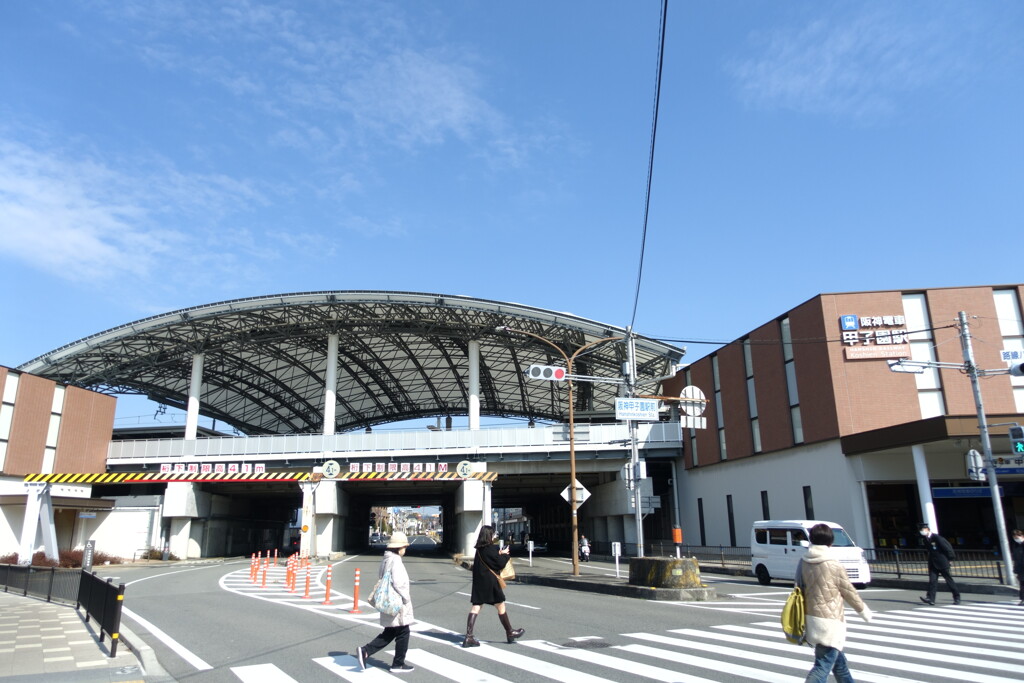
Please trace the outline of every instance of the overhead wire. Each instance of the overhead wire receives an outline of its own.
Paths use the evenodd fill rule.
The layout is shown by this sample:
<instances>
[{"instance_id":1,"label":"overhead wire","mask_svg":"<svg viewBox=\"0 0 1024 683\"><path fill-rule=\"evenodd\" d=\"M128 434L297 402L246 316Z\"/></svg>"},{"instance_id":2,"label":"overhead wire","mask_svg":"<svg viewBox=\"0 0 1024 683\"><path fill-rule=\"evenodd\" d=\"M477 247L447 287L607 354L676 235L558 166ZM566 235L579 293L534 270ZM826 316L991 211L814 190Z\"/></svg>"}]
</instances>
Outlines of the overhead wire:
<instances>
[{"instance_id":1,"label":"overhead wire","mask_svg":"<svg viewBox=\"0 0 1024 683\"><path fill-rule=\"evenodd\" d=\"M664 0L662 4L656 79L649 156L646 185L640 253L634 299L629 329L634 327L637 314L638 304L642 281L649 213L651 191L655 153L658 117L663 66L668 2Z\"/></svg>"}]
</instances>

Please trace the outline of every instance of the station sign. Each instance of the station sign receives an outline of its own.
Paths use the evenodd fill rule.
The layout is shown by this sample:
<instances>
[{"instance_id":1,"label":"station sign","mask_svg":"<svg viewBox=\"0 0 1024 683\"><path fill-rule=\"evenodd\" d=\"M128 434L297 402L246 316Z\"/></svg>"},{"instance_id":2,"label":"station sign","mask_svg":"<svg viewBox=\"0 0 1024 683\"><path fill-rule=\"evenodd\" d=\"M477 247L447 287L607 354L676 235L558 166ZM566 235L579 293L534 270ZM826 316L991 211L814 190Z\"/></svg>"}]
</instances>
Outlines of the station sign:
<instances>
[{"instance_id":1,"label":"station sign","mask_svg":"<svg viewBox=\"0 0 1024 683\"><path fill-rule=\"evenodd\" d=\"M631 398L615 398L615 404L616 420L659 421L659 401L655 399Z\"/></svg>"}]
</instances>

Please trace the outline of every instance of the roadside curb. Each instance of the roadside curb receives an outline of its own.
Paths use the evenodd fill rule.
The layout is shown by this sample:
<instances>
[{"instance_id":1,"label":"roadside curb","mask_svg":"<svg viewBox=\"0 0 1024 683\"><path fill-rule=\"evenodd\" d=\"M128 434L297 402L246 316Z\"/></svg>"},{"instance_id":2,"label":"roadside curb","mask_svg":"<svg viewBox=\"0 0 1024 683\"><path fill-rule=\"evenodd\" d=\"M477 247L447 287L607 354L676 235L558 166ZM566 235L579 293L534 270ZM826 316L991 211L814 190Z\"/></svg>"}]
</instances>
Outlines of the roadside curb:
<instances>
[{"instance_id":1,"label":"roadside curb","mask_svg":"<svg viewBox=\"0 0 1024 683\"><path fill-rule=\"evenodd\" d=\"M159 662L154 651L142 639L133 632L122 626L119 635L119 639L136 657L142 666L146 683L175 683L175 679L165 670Z\"/></svg>"}]
</instances>

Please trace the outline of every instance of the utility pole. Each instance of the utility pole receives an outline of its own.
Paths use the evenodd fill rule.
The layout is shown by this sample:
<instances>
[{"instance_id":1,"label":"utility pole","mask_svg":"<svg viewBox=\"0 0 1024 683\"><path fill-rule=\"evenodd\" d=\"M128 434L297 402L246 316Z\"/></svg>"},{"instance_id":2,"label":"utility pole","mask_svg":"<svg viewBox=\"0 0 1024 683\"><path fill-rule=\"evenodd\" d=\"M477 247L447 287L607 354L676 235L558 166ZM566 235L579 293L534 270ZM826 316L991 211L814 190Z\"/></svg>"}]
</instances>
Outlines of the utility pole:
<instances>
[{"instance_id":1,"label":"utility pole","mask_svg":"<svg viewBox=\"0 0 1024 683\"><path fill-rule=\"evenodd\" d=\"M960 334L965 366L970 377L976 406L985 463L999 539L1004 576L1009 585L1016 585L1016 578L1012 571L1011 554L1001 499L999 492L988 427L979 384L979 371L975 364L972 342L966 312L960 311L959 316Z\"/></svg>"},{"instance_id":2,"label":"utility pole","mask_svg":"<svg viewBox=\"0 0 1024 683\"><path fill-rule=\"evenodd\" d=\"M641 469L639 459L637 424L637 420L628 420L630 435L632 483L633 491L633 503L634 507L637 545L637 557L644 558L643 518L642 507ZM636 373L635 342L632 328L628 327L626 336L627 358L628 368L625 387L627 398L633 398L635 394L636 380Z\"/></svg>"}]
</instances>

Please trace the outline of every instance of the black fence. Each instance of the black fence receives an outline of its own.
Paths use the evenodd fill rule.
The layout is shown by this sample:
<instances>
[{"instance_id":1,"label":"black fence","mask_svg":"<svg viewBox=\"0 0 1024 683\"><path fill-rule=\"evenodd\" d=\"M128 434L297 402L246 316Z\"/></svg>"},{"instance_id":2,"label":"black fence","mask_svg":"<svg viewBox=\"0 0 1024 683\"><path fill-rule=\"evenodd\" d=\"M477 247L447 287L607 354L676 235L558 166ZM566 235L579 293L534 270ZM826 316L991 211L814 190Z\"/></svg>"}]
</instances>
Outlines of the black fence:
<instances>
[{"instance_id":1,"label":"black fence","mask_svg":"<svg viewBox=\"0 0 1024 683\"><path fill-rule=\"evenodd\" d=\"M96 620L100 628L100 642L102 643L105 635L110 637L111 641L110 650L110 657L115 657L118 642L125 584L113 585L111 579L102 580L94 571L92 574L82 571L79 592L76 607L81 606L85 608L87 622L90 617Z\"/></svg>"},{"instance_id":2,"label":"black fence","mask_svg":"<svg viewBox=\"0 0 1024 683\"><path fill-rule=\"evenodd\" d=\"M125 584L113 585L111 579L103 580L97 576L76 568L39 567L18 565L0 564L0 587L6 592L41 598L49 602L57 602L84 608L86 623L92 617L100 627L100 643L106 637L110 638L110 657L116 657Z\"/></svg>"},{"instance_id":3,"label":"black fence","mask_svg":"<svg viewBox=\"0 0 1024 683\"><path fill-rule=\"evenodd\" d=\"M49 602L55 602L73 605L77 603L82 573L81 569L49 567L40 567L5 564L0 564L0 586L6 592L41 598Z\"/></svg>"},{"instance_id":4,"label":"black fence","mask_svg":"<svg viewBox=\"0 0 1024 683\"><path fill-rule=\"evenodd\" d=\"M864 550L872 575L894 575L898 578L928 576L927 553L924 549L875 548ZM956 558L951 564L951 575L958 578L1004 580L999 550L980 550L956 549ZM751 551L749 547L729 546L697 546L684 544L679 547L682 556L697 558L702 566L750 571ZM677 546L669 541L656 541L644 544L645 556L675 556ZM622 543L623 555L635 554L636 544ZM598 552L598 544L594 543L595 553L610 554L610 544L606 543Z\"/></svg>"}]
</instances>

